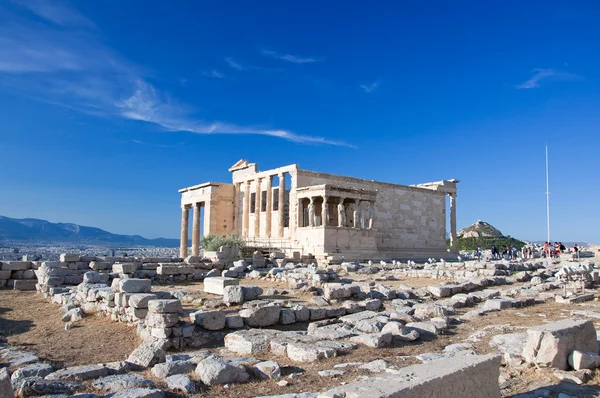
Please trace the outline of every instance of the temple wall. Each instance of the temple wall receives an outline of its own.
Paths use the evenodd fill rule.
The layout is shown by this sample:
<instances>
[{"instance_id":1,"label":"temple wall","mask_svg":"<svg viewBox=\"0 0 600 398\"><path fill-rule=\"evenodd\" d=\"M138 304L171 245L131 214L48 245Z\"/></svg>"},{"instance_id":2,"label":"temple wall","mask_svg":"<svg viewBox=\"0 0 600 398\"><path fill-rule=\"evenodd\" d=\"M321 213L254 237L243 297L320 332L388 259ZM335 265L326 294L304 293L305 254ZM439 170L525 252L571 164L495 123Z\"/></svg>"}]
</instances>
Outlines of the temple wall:
<instances>
[{"instance_id":1,"label":"temple wall","mask_svg":"<svg viewBox=\"0 0 600 398\"><path fill-rule=\"evenodd\" d=\"M332 175L299 170L297 174L297 181L298 187L327 184L357 189L376 190L377 194L375 206L375 215L374 228L377 232L375 239L378 250L416 249L446 249L446 208L445 193L419 188Z\"/></svg>"}]
</instances>

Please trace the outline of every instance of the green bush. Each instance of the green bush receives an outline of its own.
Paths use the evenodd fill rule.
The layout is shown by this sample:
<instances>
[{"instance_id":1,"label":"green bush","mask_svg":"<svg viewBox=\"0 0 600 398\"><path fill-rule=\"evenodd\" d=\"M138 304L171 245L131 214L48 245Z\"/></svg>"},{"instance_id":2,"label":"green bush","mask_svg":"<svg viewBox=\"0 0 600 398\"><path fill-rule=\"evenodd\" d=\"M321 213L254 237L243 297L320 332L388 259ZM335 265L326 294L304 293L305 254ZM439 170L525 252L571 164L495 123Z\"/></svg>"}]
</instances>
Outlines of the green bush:
<instances>
[{"instance_id":1,"label":"green bush","mask_svg":"<svg viewBox=\"0 0 600 398\"><path fill-rule=\"evenodd\" d=\"M462 250L471 251L476 250L479 246L483 250L490 249L492 245L495 245L501 253L505 246L516 247L518 251L526 244L525 242L515 239L509 236L503 237L481 237L457 238L457 250ZM447 247L450 247L450 241L447 239Z\"/></svg>"},{"instance_id":2,"label":"green bush","mask_svg":"<svg viewBox=\"0 0 600 398\"><path fill-rule=\"evenodd\" d=\"M233 234L226 236L212 235L208 235L203 238L202 242L202 246L203 250L208 251L218 251L220 246L236 246L241 249L245 246L244 240L239 236L235 234Z\"/></svg>"}]
</instances>

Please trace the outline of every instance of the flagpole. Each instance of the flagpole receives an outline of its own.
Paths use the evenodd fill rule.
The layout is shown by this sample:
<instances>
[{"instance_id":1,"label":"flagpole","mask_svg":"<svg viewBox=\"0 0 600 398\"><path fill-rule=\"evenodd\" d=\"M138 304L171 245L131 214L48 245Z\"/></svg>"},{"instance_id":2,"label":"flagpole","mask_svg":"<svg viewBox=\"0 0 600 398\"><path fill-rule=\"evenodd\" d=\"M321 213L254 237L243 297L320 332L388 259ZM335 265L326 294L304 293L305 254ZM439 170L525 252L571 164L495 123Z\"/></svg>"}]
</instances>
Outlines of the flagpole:
<instances>
[{"instance_id":1,"label":"flagpole","mask_svg":"<svg viewBox=\"0 0 600 398\"><path fill-rule=\"evenodd\" d=\"M550 196L549 187L549 179L548 174L549 176L548 157L548 145L546 145L546 193L547 217L547 242L550 242L550 207L549 194Z\"/></svg>"}]
</instances>

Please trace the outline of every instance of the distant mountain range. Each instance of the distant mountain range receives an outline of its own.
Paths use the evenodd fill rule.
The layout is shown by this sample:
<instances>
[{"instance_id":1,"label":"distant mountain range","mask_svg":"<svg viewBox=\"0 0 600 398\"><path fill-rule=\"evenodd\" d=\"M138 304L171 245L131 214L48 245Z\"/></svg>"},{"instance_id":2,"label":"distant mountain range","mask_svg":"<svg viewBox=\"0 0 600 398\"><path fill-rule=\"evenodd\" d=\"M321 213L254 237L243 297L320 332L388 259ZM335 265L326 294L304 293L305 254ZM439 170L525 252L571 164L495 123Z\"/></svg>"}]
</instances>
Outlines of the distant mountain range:
<instances>
[{"instance_id":1,"label":"distant mountain range","mask_svg":"<svg viewBox=\"0 0 600 398\"><path fill-rule=\"evenodd\" d=\"M165 247L179 247L179 239L168 239L164 238L148 239L138 235L124 235L114 234L95 227L90 227L69 223L54 223L44 220L30 218L22 219L15 219L3 216L0 216L0 241L6 241L52 243L79 243L100 244L109 246L122 245L150 246Z\"/></svg>"}]
</instances>

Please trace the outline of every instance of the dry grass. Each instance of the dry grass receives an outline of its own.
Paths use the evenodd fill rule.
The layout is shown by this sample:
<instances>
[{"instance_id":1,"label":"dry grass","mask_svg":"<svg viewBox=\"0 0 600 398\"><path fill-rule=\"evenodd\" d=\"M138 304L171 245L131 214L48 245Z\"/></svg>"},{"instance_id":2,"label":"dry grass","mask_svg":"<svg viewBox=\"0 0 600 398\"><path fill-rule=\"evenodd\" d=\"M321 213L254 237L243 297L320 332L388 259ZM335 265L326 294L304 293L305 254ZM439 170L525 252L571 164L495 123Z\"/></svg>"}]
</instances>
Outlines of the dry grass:
<instances>
[{"instance_id":1,"label":"dry grass","mask_svg":"<svg viewBox=\"0 0 600 398\"><path fill-rule=\"evenodd\" d=\"M89 316L80 321L70 331L65 331L57 305L49 302L40 294L32 292L5 290L0 290L0 334L7 338L8 342L11 347L35 352L37 356L44 360L51 362L54 366L59 367L126 360L128 356L137 346L139 342L134 329L121 323L113 322L108 318L102 315Z\"/></svg>"}]
</instances>

